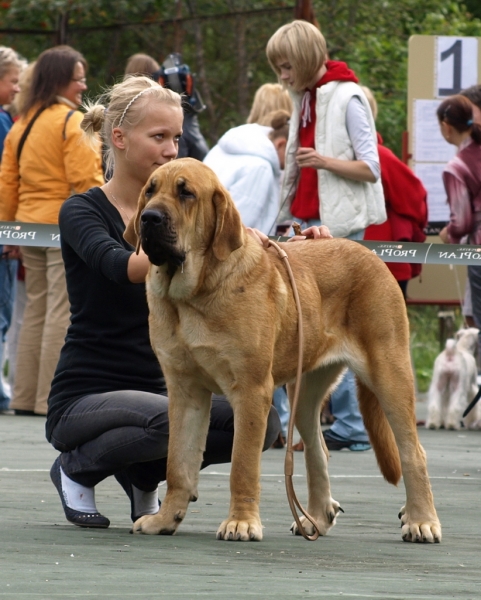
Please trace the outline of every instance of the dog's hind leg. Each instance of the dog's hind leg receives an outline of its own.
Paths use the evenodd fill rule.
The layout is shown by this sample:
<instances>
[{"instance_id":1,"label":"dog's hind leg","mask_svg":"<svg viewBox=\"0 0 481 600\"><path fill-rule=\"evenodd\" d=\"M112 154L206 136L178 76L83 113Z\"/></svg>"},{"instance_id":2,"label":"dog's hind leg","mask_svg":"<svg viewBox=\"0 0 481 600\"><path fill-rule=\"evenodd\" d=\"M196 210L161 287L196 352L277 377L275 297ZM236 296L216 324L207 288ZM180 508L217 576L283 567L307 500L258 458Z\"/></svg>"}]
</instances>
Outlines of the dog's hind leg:
<instances>
[{"instance_id":1,"label":"dog's hind leg","mask_svg":"<svg viewBox=\"0 0 481 600\"><path fill-rule=\"evenodd\" d=\"M414 384L408 352L402 361L397 347L393 352L383 352L375 362L371 356L369 373L359 373L366 383L360 381L358 385L360 409L382 473L389 482L396 484L402 472L406 489L406 503L399 514L402 524L402 537L404 541L437 542L441 541L441 527L435 509L427 468L425 452L419 441L416 426Z\"/></svg>"},{"instance_id":2,"label":"dog's hind leg","mask_svg":"<svg viewBox=\"0 0 481 600\"><path fill-rule=\"evenodd\" d=\"M146 515L137 520L132 527L132 533L171 535L175 533L186 514L189 502L197 500L198 493L197 488L200 469L208 431L211 400L211 392L205 389L201 389L195 383L189 386L185 374L183 378L177 379L177 384L182 380L183 386L177 385L169 387L169 437L167 467L167 492L159 512L155 515Z\"/></svg>"},{"instance_id":3,"label":"dog's hind leg","mask_svg":"<svg viewBox=\"0 0 481 600\"><path fill-rule=\"evenodd\" d=\"M316 521L320 534L324 536L335 523L340 507L339 503L332 498L327 466L328 454L322 435L320 417L322 401L335 381L338 379L345 367L340 364L330 364L322 367L303 376L299 400L295 417L295 423L304 443L304 453L307 473L308 501L307 513ZM301 522L309 535L314 534L314 527L305 517L301 517ZM293 384L289 384L288 389L289 397L292 403ZM295 534L300 534L296 522L290 529Z\"/></svg>"}]
</instances>

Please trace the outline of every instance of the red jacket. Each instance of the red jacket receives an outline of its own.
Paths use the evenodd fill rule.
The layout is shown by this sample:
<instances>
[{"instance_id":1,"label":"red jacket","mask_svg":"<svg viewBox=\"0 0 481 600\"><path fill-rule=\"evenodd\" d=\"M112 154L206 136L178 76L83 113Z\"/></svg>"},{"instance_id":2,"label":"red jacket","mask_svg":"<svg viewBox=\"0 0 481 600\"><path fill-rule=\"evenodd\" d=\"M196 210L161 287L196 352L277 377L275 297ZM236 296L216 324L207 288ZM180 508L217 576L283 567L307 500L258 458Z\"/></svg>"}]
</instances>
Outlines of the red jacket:
<instances>
[{"instance_id":1,"label":"red jacket","mask_svg":"<svg viewBox=\"0 0 481 600\"><path fill-rule=\"evenodd\" d=\"M382 145L382 138L378 133L378 145L381 173L381 178L386 203L387 221L379 225L372 225L367 228L364 236L364 240L395 241L424 242L426 238L424 231L428 221L427 206L427 193L423 185L410 168L397 158L392 151ZM405 281L417 276L421 271L421 265L405 263L386 263L397 281Z\"/></svg>"}]
</instances>

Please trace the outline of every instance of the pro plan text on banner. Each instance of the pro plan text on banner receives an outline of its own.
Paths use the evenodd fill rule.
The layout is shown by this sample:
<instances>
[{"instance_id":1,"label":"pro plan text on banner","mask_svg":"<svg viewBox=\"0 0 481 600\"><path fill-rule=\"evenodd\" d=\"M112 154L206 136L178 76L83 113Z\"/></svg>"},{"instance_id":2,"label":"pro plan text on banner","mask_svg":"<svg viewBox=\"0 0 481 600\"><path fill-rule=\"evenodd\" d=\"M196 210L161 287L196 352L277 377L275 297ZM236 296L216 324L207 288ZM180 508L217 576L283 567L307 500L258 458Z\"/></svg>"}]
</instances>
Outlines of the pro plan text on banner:
<instances>
[{"instance_id":1,"label":"pro plan text on banner","mask_svg":"<svg viewBox=\"0 0 481 600\"><path fill-rule=\"evenodd\" d=\"M369 249L385 262L393 262L427 264L464 265L481 265L481 247L466 245L377 241L358 241L357 243ZM46 247L60 247L60 234L58 225L53 225L30 223L8 222L0 222L0 244L10 245ZM287 237L278 236L270 238L278 242L289 241Z\"/></svg>"},{"instance_id":2,"label":"pro plan text on banner","mask_svg":"<svg viewBox=\"0 0 481 600\"><path fill-rule=\"evenodd\" d=\"M0 222L0 244L5 245L35 246L38 247L60 247L60 233L57 225L52 225L32 223L8 222Z\"/></svg>"}]
</instances>

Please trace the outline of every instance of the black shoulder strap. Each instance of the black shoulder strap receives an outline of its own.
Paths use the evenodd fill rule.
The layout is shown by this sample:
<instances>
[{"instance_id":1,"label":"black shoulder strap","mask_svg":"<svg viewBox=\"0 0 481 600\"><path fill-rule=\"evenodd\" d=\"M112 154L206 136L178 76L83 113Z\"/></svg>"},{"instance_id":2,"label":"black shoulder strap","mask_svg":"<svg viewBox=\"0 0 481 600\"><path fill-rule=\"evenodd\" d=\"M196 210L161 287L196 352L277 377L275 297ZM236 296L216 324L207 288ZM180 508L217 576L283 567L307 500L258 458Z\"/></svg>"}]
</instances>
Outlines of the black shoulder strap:
<instances>
[{"instance_id":1,"label":"black shoulder strap","mask_svg":"<svg viewBox=\"0 0 481 600\"><path fill-rule=\"evenodd\" d=\"M43 112L44 108L42 107L37 111L25 129L22 135L17 148L17 163L19 164L21 154L26 140L35 122L41 113Z\"/></svg>"},{"instance_id":2,"label":"black shoulder strap","mask_svg":"<svg viewBox=\"0 0 481 600\"><path fill-rule=\"evenodd\" d=\"M66 130L68 121L70 118L75 112L76 111L72 109L67 113L66 117L62 134L64 142L66 139Z\"/></svg>"}]
</instances>

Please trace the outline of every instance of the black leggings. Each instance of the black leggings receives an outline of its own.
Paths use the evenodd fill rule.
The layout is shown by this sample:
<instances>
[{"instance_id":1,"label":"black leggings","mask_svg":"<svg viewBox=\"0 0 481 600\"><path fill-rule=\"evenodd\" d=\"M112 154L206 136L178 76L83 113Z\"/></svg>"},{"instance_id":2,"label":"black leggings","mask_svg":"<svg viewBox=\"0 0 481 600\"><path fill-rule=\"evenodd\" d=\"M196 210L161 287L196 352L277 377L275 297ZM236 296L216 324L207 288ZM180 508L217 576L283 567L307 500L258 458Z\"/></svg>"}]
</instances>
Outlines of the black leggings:
<instances>
[{"instance_id":1,"label":"black leggings","mask_svg":"<svg viewBox=\"0 0 481 600\"><path fill-rule=\"evenodd\" d=\"M76 482L87 487L93 487L102 480L123 470L127 472L131 481L140 490L151 491L166 478L167 454L169 430L167 397L145 392L125 390L85 396L76 401L60 418L52 433L51 444L61 452L61 467L67 476ZM234 432L234 418L232 408L224 396L213 395L210 422L202 468L212 464L231 462ZM264 446L264 450L270 447L277 437L281 427L279 417L273 406L269 414Z\"/></svg>"}]
</instances>

